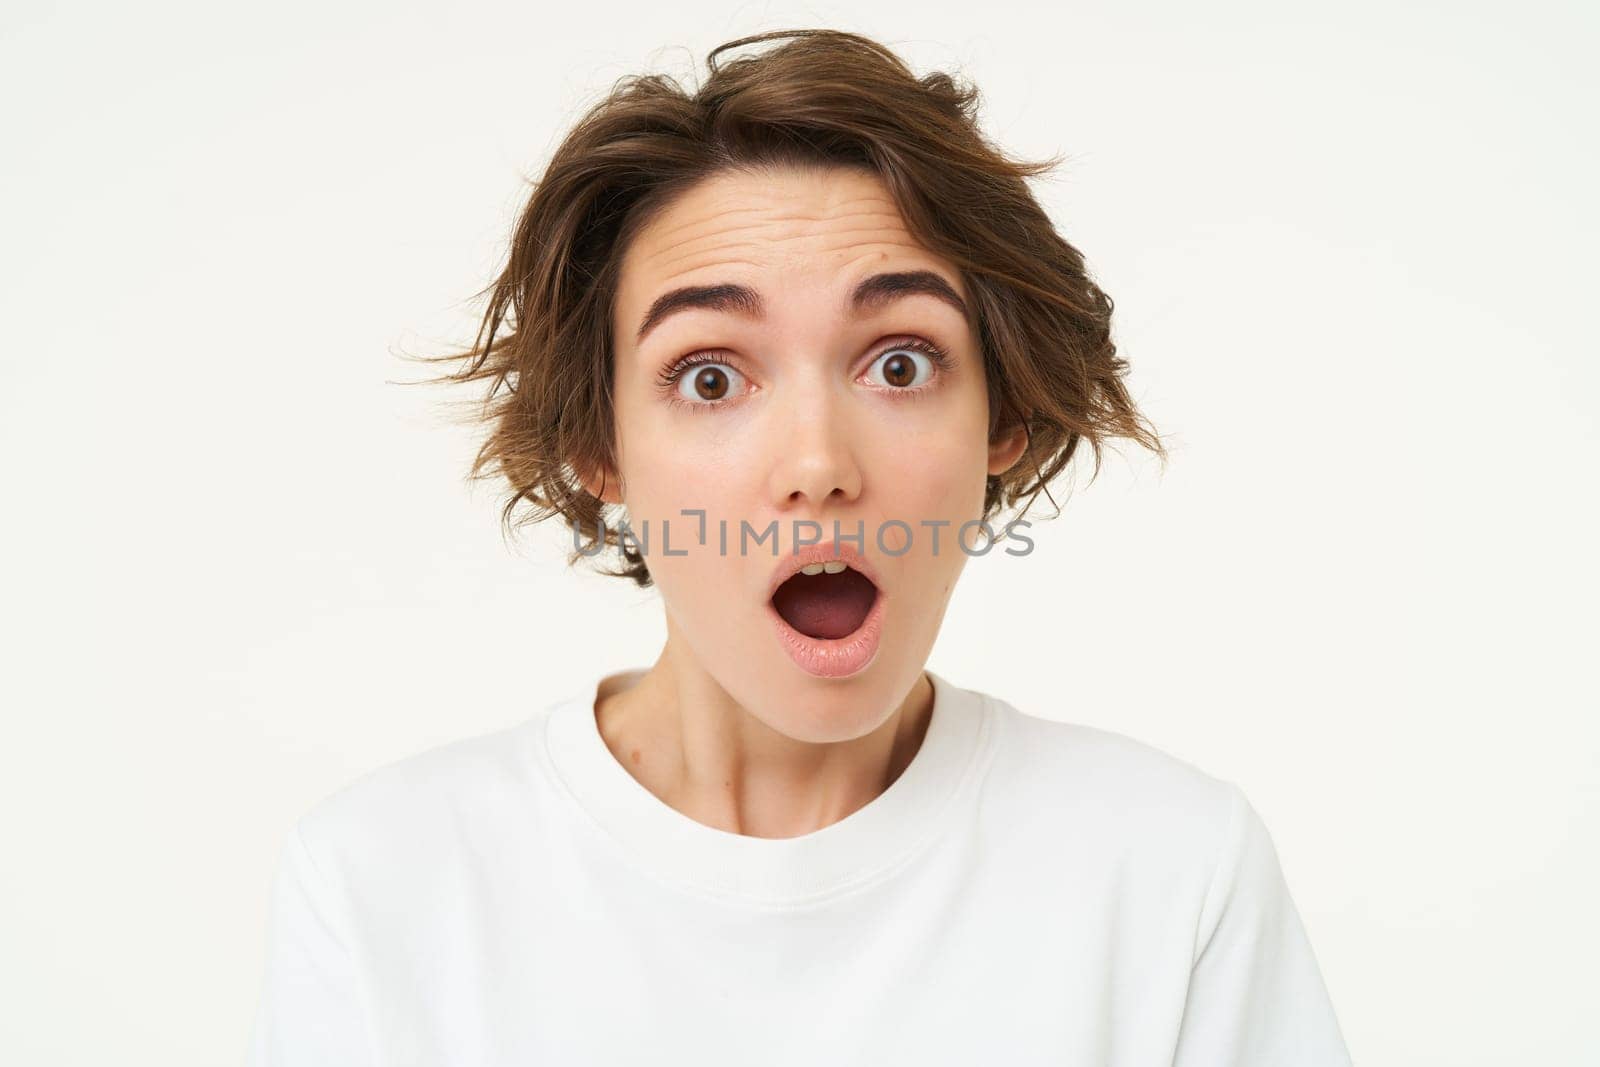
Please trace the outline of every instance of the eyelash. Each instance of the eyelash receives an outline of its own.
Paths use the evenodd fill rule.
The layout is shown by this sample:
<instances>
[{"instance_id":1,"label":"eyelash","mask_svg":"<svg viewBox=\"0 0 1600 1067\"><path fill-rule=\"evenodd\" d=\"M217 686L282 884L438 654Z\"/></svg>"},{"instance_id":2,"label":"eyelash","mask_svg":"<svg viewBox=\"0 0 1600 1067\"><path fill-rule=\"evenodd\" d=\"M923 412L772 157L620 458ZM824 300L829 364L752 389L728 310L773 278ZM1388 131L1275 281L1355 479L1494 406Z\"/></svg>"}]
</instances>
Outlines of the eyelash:
<instances>
[{"instance_id":1,"label":"eyelash","mask_svg":"<svg viewBox=\"0 0 1600 1067\"><path fill-rule=\"evenodd\" d=\"M657 381L664 398L669 402L697 412L713 410L726 406L727 401L688 401L677 395L677 384L682 375L694 367L705 364L728 365L728 361L714 352L697 352L681 358L659 374ZM920 352L928 357L936 372L934 381L910 388L894 388L883 390L901 399L914 397L935 386L939 377L950 371L952 362L947 352L938 345L919 337L907 337L895 341L885 346L872 357L869 367L889 352L905 349Z\"/></svg>"}]
</instances>

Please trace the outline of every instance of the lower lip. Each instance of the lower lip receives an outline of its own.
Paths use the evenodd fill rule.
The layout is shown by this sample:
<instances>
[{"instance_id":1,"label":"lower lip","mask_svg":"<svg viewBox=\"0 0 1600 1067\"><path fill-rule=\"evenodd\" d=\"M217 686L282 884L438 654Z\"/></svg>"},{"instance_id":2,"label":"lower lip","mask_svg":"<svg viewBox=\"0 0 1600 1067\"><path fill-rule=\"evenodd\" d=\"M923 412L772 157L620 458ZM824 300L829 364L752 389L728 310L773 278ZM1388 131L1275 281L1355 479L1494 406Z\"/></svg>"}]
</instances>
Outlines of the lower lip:
<instances>
[{"instance_id":1,"label":"lower lip","mask_svg":"<svg viewBox=\"0 0 1600 1067\"><path fill-rule=\"evenodd\" d=\"M860 628L848 635L837 639L820 639L807 636L796 630L785 621L769 600L767 606L769 615L776 625L780 642L797 665L811 675L826 678L841 678L851 676L865 669L875 658L881 639L885 596L880 589Z\"/></svg>"}]
</instances>

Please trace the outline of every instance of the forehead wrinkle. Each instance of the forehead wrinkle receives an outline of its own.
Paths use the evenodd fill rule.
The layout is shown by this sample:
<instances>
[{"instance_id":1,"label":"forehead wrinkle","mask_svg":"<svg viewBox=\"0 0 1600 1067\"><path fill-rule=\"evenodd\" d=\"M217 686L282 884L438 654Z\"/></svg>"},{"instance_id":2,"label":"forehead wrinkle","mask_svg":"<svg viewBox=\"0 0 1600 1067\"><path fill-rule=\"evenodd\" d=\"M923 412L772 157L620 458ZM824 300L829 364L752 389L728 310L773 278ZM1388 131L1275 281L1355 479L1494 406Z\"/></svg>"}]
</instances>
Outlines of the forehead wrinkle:
<instances>
[{"instance_id":1,"label":"forehead wrinkle","mask_svg":"<svg viewBox=\"0 0 1600 1067\"><path fill-rule=\"evenodd\" d=\"M667 240L665 235L651 235L639 243L645 246L662 246L647 253L646 258L657 257L663 253L680 248L690 248L707 241L730 238L741 234L773 228L773 220L769 218L739 224L708 227L706 232L675 240ZM828 221L844 221L862 218L877 218L881 220L876 225L854 226L841 231L806 231L785 233L772 239L785 242L810 238L819 239L838 238L866 232L909 234L899 217L877 212L860 212L832 217ZM722 221L720 220L698 220L675 229L673 233L711 221ZM806 221L822 221L808 217ZM801 216L791 216L787 221Z\"/></svg>"},{"instance_id":2,"label":"forehead wrinkle","mask_svg":"<svg viewBox=\"0 0 1600 1067\"><path fill-rule=\"evenodd\" d=\"M689 252L697 251L697 246L709 241L725 240L725 244L719 247L731 247L739 243L736 236L748 231L766 229L771 224L764 220L758 220L747 224L736 226L724 226L708 230L702 234L693 235L676 241L669 242L652 254L656 258L674 252L684 251ZM697 220L692 225L696 225L707 220Z\"/></svg>"},{"instance_id":3,"label":"forehead wrinkle","mask_svg":"<svg viewBox=\"0 0 1600 1067\"><path fill-rule=\"evenodd\" d=\"M907 232L899 229L887 230L875 228L849 230L834 234L803 234L774 238L761 244L767 247L791 248L796 242L820 242L822 246L816 250L821 253L833 252L845 247L866 244L904 248L925 251L924 247ZM697 243L690 243L681 249L665 250L647 255L643 262L676 273L682 273L690 269L677 266L685 260L706 255L706 263L717 262L717 252L734 249L747 250L752 249L752 241L726 241L711 248L700 247ZM858 239L861 234L872 234L874 239L865 241Z\"/></svg>"},{"instance_id":4,"label":"forehead wrinkle","mask_svg":"<svg viewBox=\"0 0 1600 1067\"><path fill-rule=\"evenodd\" d=\"M624 261L625 273L633 275L642 299L688 284L741 284L769 297L782 295L781 273L811 266L805 257L821 260L816 270L857 277L860 264L870 263L889 271L931 269L949 282L964 301L967 297L960 272L952 279L944 263L909 230L897 201L882 186L882 177L864 175L838 183L790 182L779 176L767 182L760 173L721 174L672 202L636 237ZM756 277L779 276L778 291L768 294ZM903 251L915 252L918 262L895 262ZM740 268L723 275L715 274L726 268Z\"/></svg>"},{"instance_id":5,"label":"forehead wrinkle","mask_svg":"<svg viewBox=\"0 0 1600 1067\"><path fill-rule=\"evenodd\" d=\"M687 229L692 229L717 220L731 218L759 215L761 209L745 207L732 207L719 209L713 205L706 214L681 220L670 226L663 225L659 222L651 226L647 232L645 239L652 241L665 241L673 235ZM763 221L757 217L747 226L759 226Z\"/></svg>"},{"instance_id":6,"label":"forehead wrinkle","mask_svg":"<svg viewBox=\"0 0 1600 1067\"><path fill-rule=\"evenodd\" d=\"M789 222L817 223L871 216L882 216L888 228L905 229L903 219L894 201L878 193L842 199L836 206L815 211L805 210L787 203L743 205L737 195L725 194L704 205L691 202L676 204L648 228L642 243L673 243L674 234L723 221L738 221L737 225L724 225L715 232L729 233ZM685 210L697 216L668 224L666 217ZM850 210L857 204L873 205L860 210Z\"/></svg>"},{"instance_id":7,"label":"forehead wrinkle","mask_svg":"<svg viewBox=\"0 0 1600 1067\"><path fill-rule=\"evenodd\" d=\"M682 279L706 267L746 267L759 272L764 265L750 260L734 259L720 259L712 258L662 277L661 282L664 287L676 288ZM739 279L729 278L727 282L736 283Z\"/></svg>"},{"instance_id":8,"label":"forehead wrinkle","mask_svg":"<svg viewBox=\"0 0 1600 1067\"><path fill-rule=\"evenodd\" d=\"M765 213L779 215L800 211L799 201L814 201L816 197L798 196L765 188L758 190L722 188L697 194L692 192L675 201L664 210L663 216L679 212L707 210L713 214L744 213ZM837 197L819 209L824 214L837 214L856 205L869 204L886 213L899 214L899 207L893 198L880 192L868 190L859 194Z\"/></svg>"},{"instance_id":9,"label":"forehead wrinkle","mask_svg":"<svg viewBox=\"0 0 1600 1067\"><path fill-rule=\"evenodd\" d=\"M869 216L882 216L889 228L904 228L903 220L894 204L871 197L872 202L888 205L856 211L828 211L812 213L783 205L739 206L718 207L716 203L706 205L704 214L663 226L664 219L650 227L644 241L648 243L677 243L673 236L682 232L726 220L739 223L720 227L714 232L733 233L778 224L794 222L818 223ZM841 206L846 207L853 203L867 201L846 201Z\"/></svg>"}]
</instances>

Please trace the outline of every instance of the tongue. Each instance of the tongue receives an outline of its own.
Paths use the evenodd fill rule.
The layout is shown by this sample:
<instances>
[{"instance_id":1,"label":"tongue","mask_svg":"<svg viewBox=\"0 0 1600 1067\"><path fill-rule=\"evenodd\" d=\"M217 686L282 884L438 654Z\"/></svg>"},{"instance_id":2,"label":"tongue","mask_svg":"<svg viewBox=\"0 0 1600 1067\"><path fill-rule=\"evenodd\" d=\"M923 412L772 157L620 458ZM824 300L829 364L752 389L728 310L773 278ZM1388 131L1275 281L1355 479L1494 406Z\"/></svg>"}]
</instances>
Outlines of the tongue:
<instances>
[{"instance_id":1,"label":"tongue","mask_svg":"<svg viewBox=\"0 0 1600 1067\"><path fill-rule=\"evenodd\" d=\"M798 632L812 638L835 639L848 636L861 626L872 606L877 594L876 587L857 571L848 568L836 574L797 575L782 584L773 597L773 603L780 616Z\"/></svg>"}]
</instances>

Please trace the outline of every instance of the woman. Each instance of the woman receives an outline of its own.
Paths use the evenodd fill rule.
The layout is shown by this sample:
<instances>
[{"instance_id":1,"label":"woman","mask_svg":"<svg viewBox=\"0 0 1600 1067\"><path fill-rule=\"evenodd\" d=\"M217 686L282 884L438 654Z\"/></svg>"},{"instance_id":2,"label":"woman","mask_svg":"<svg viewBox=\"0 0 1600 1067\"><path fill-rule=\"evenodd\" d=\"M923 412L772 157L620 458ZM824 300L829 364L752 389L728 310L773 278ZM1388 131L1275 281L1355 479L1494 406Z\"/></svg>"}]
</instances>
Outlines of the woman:
<instances>
[{"instance_id":1,"label":"woman","mask_svg":"<svg viewBox=\"0 0 1600 1067\"><path fill-rule=\"evenodd\" d=\"M296 825L283 856L252 1062L265 1065L713 1063L1347 1065L1338 1024L1264 825L1237 787L1120 734L1037 718L924 668L966 556L1027 540L978 522L1041 490L1078 450L1119 436L1162 450L1129 398L1109 331L1110 305L1024 183L1047 166L1009 161L976 132L975 92L938 73L918 79L880 45L850 34L815 31L749 37L713 51L708 82L691 95L659 76L625 80L567 136L526 206L478 338L456 380L504 383L474 473L493 467L539 518L561 516L588 539L573 556L619 548L622 576L661 589L669 637L652 666L601 676L512 729L462 741L376 771L319 804ZM718 65L721 51L778 36L779 47Z\"/></svg>"}]
</instances>

